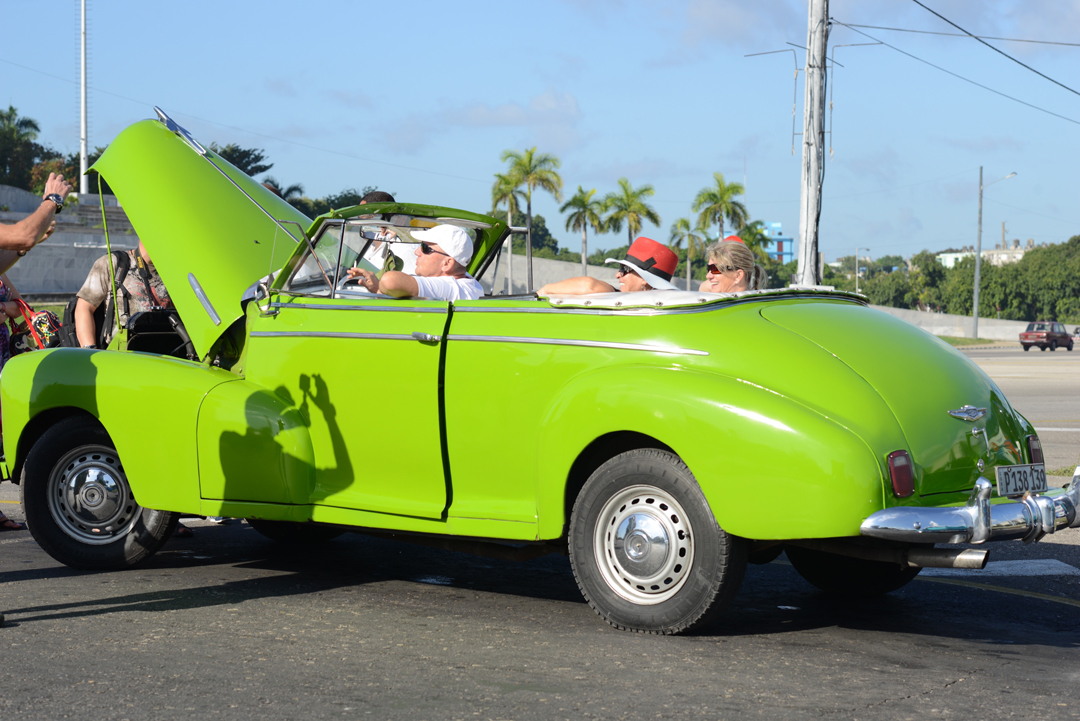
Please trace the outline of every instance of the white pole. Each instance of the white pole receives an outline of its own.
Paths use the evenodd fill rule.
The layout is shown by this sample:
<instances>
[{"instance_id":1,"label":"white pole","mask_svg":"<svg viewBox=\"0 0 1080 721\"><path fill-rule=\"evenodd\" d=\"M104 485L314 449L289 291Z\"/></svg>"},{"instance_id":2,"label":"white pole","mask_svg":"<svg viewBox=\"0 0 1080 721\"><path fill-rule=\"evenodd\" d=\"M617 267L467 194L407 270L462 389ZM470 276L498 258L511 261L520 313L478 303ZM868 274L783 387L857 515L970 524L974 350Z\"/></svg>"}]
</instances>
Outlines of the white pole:
<instances>
[{"instance_id":1,"label":"white pole","mask_svg":"<svg viewBox=\"0 0 1080 721\"><path fill-rule=\"evenodd\" d=\"M87 110L87 45L86 22L86 0L82 0L81 5L81 121L80 148L80 181L79 186L81 195L89 193L89 178L86 174L88 163L88 133Z\"/></svg>"},{"instance_id":2,"label":"white pole","mask_svg":"<svg viewBox=\"0 0 1080 721\"><path fill-rule=\"evenodd\" d=\"M821 203L821 173L824 161L825 72L828 26L828 0L809 0L808 19L808 34L805 75L802 183L800 215L800 241L797 274L799 285L815 285L819 283L817 258L818 242L818 227Z\"/></svg>"}]
</instances>

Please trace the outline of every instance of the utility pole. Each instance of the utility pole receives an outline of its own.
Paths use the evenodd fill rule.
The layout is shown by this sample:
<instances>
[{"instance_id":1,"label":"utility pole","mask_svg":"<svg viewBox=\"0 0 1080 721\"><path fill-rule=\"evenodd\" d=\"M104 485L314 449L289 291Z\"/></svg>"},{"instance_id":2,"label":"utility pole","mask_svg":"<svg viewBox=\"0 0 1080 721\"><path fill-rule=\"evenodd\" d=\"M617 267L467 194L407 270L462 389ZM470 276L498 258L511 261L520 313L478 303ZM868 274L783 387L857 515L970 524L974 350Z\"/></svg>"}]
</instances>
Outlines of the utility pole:
<instances>
[{"instance_id":1,"label":"utility pole","mask_svg":"<svg viewBox=\"0 0 1080 721\"><path fill-rule=\"evenodd\" d=\"M805 74L802 182L800 216L800 239L797 275L799 285L818 285L820 281L818 267L818 230L821 206L821 195L824 160L824 124L826 105L825 82L828 24L828 0L808 0L808 33Z\"/></svg>"},{"instance_id":2,"label":"utility pole","mask_svg":"<svg viewBox=\"0 0 1080 721\"><path fill-rule=\"evenodd\" d=\"M88 165L88 133L87 110L87 44L86 21L86 0L82 0L81 5L81 120L80 147L80 174L79 193L84 194L89 193L89 179L86 173Z\"/></svg>"},{"instance_id":3,"label":"utility pole","mask_svg":"<svg viewBox=\"0 0 1080 721\"><path fill-rule=\"evenodd\" d=\"M973 325L972 338L977 340L978 336L979 302L981 271L981 245L983 194L984 188L998 182L1017 176L1015 171L989 184L983 185L983 167L980 165L979 182L978 227L977 243L975 249L975 260L973 302Z\"/></svg>"}]
</instances>

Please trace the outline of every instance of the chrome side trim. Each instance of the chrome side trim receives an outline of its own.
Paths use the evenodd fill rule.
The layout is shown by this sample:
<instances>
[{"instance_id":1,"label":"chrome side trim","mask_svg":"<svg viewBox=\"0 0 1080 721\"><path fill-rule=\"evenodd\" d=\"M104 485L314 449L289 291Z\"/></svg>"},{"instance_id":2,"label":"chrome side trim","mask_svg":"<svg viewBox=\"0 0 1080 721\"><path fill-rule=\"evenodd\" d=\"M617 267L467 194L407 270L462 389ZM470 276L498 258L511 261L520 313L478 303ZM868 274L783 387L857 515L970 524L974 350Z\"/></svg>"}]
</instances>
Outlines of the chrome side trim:
<instances>
[{"instance_id":1,"label":"chrome side trim","mask_svg":"<svg viewBox=\"0 0 1080 721\"><path fill-rule=\"evenodd\" d=\"M203 289L197 280L193 273L188 273L188 280L196 296L215 325L220 325L221 321L220 317L209 300Z\"/></svg>"},{"instance_id":2,"label":"chrome side trim","mask_svg":"<svg viewBox=\"0 0 1080 721\"><path fill-rule=\"evenodd\" d=\"M1024 497L1015 502L990 504L991 483L985 478L979 477L966 506L921 508L917 507L900 507L887 509L871 514L860 526L862 535L909 543L982 543L989 540L1023 539L1026 543L1036 541L1063 528L1080 528L1080 467L1078 467L1070 485L1062 492Z\"/></svg>"},{"instance_id":3,"label":"chrome side trim","mask_svg":"<svg viewBox=\"0 0 1080 721\"><path fill-rule=\"evenodd\" d=\"M361 333L314 331L252 331L250 337L308 337L354 339L404 340L413 341L417 340L412 334Z\"/></svg>"},{"instance_id":4,"label":"chrome side trim","mask_svg":"<svg viewBox=\"0 0 1080 721\"><path fill-rule=\"evenodd\" d=\"M610 342L567 339L500 336L450 335L447 340L460 341L489 342L518 343L601 348L624 350L632 350L684 355L709 356L707 351L666 346Z\"/></svg>"},{"instance_id":5,"label":"chrome side trim","mask_svg":"<svg viewBox=\"0 0 1080 721\"><path fill-rule=\"evenodd\" d=\"M323 304L288 303L274 302L270 304L270 308L288 309L292 308L309 309L350 310L423 313L436 313L447 314L447 308L429 307L422 307L382 306L350 305L333 303Z\"/></svg>"},{"instance_id":6,"label":"chrome side trim","mask_svg":"<svg viewBox=\"0 0 1080 721\"><path fill-rule=\"evenodd\" d=\"M741 297L712 302L705 305L657 309L653 308L601 309L567 308L554 308L549 306L534 308L486 308L475 306L462 307L455 304L455 313L545 313L593 315L601 316L612 315L625 315L644 316L688 314L716 311L738 305L768 302L782 300L822 299L852 303L864 306L870 305L865 300L841 295L804 293L799 295L777 295ZM486 296L485 301L499 300L501 296Z\"/></svg>"}]
</instances>

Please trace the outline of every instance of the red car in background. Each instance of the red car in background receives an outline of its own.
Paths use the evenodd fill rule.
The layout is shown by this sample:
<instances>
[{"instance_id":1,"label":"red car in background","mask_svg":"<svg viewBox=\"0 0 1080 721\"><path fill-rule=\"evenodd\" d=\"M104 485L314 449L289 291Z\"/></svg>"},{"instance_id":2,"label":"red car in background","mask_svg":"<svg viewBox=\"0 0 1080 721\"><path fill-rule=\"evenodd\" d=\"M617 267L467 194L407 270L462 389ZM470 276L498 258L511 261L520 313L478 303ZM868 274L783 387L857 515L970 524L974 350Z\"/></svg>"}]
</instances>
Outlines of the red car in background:
<instances>
[{"instance_id":1,"label":"red car in background","mask_svg":"<svg viewBox=\"0 0 1080 721\"><path fill-rule=\"evenodd\" d=\"M1020 333L1020 341L1024 351L1029 351L1032 346L1037 346L1044 351L1048 348L1053 351L1060 347L1066 347L1070 352L1074 348L1074 338L1066 329L1062 323L1051 321L1036 321L1029 324L1024 332Z\"/></svg>"}]
</instances>

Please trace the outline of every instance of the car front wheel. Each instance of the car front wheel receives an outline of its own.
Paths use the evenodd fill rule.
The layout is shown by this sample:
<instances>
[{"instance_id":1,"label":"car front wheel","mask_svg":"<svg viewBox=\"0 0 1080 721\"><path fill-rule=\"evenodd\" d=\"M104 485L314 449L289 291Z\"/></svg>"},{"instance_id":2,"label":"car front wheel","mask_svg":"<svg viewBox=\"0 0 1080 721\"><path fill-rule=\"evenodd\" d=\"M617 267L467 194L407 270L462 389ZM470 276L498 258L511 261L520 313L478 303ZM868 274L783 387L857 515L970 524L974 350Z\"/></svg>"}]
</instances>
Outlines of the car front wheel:
<instances>
[{"instance_id":1,"label":"car front wheel","mask_svg":"<svg viewBox=\"0 0 1080 721\"><path fill-rule=\"evenodd\" d=\"M1057 347L1057 341L1055 341L1057 340L1051 341L1049 348L1051 352L1056 351Z\"/></svg>"},{"instance_id":2,"label":"car front wheel","mask_svg":"<svg viewBox=\"0 0 1080 721\"><path fill-rule=\"evenodd\" d=\"M82 417L71 417L56 424L42 435L32 447L25 462L21 478L22 500L29 530L42 549L59 562L74 568L90 570L116 570L134 566L159 550L172 533L179 519L179 514L142 508L134 497L118 455L106 431L96 421Z\"/></svg>"},{"instance_id":3,"label":"car front wheel","mask_svg":"<svg viewBox=\"0 0 1080 721\"><path fill-rule=\"evenodd\" d=\"M579 588L594 611L615 628L655 634L673 634L691 631L712 621L734 599L746 571L748 542L721 529L692 473L676 455L656 449L638 449L620 454L599 467L585 484L574 505L569 532L570 559Z\"/></svg>"}]
</instances>

